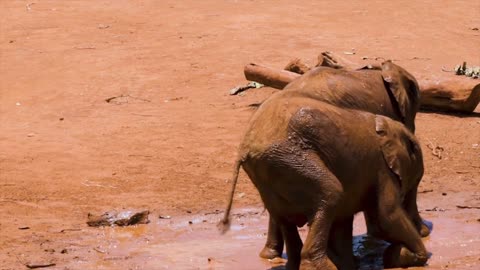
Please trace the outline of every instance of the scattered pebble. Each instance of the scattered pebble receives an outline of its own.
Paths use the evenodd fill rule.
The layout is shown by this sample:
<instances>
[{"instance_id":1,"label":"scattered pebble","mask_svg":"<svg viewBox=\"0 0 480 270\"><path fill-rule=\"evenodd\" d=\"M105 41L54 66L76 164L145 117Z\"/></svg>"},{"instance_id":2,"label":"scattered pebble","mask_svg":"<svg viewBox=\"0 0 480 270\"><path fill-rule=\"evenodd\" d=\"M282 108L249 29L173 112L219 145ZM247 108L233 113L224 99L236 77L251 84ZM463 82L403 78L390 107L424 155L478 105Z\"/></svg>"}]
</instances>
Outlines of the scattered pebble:
<instances>
[{"instance_id":1,"label":"scattered pebble","mask_svg":"<svg viewBox=\"0 0 480 270\"><path fill-rule=\"evenodd\" d=\"M425 209L425 211L435 211L444 212L445 210L445 209L438 207L434 207L430 209Z\"/></svg>"},{"instance_id":2,"label":"scattered pebble","mask_svg":"<svg viewBox=\"0 0 480 270\"><path fill-rule=\"evenodd\" d=\"M171 216L167 215L160 215L159 218L162 219L171 219Z\"/></svg>"},{"instance_id":3,"label":"scattered pebble","mask_svg":"<svg viewBox=\"0 0 480 270\"><path fill-rule=\"evenodd\" d=\"M17 229L22 230L27 230L31 228L27 226L23 226L25 227L20 227Z\"/></svg>"},{"instance_id":4,"label":"scattered pebble","mask_svg":"<svg viewBox=\"0 0 480 270\"><path fill-rule=\"evenodd\" d=\"M443 191L442 196L446 196L448 194L444 192Z\"/></svg>"},{"instance_id":5,"label":"scattered pebble","mask_svg":"<svg viewBox=\"0 0 480 270\"><path fill-rule=\"evenodd\" d=\"M98 27L100 29L106 29L110 27L109 25L101 24L99 24Z\"/></svg>"}]
</instances>

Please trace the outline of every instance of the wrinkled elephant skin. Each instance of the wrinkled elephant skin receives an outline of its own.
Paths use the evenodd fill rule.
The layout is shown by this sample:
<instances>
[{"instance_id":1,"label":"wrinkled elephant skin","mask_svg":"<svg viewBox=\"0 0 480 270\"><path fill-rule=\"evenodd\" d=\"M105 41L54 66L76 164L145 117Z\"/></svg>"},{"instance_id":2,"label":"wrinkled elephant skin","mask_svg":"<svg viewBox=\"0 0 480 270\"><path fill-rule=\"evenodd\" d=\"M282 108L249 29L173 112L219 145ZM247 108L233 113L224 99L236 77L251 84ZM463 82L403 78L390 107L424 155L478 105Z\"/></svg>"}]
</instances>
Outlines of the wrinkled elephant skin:
<instances>
[{"instance_id":1,"label":"wrinkled elephant skin","mask_svg":"<svg viewBox=\"0 0 480 270\"><path fill-rule=\"evenodd\" d=\"M239 169L243 167L259 192L275 226L280 227L280 233L286 243L288 259L287 269L354 269L352 246L352 220L355 213L362 211L377 224L378 236L394 244L384 255L386 267L405 267L424 264L427 260L427 253L417 229L422 223L415 200L418 185L423 175L423 162L421 150L415 137L403 124L386 117L362 111L345 109L322 102L295 91L284 91L276 94L266 101L254 115L239 150L239 159L236 165L230 201L223 221L224 229L228 227L230 210ZM307 223L311 228L304 244L299 237L297 227Z\"/></svg>"}]
</instances>

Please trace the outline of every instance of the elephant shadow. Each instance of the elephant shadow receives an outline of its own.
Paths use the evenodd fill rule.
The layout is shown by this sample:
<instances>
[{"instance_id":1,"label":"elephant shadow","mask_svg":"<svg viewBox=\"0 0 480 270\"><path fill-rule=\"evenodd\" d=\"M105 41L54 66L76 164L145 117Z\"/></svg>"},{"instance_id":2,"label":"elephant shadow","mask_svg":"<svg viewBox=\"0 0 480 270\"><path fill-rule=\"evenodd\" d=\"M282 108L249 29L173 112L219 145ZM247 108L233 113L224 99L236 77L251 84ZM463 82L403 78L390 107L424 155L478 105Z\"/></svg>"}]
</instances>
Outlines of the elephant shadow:
<instances>
[{"instance_id":1,"label":"elephant shadow","mask_svg":"<svg viewBox=\"0 0 480 270\"><path fill-rule=\"evenodd\" d=\"M475 112L477 111L471 112L459 112L453 111L449 112L436 110L429 108L422 108L419 110L423 113L430 114L436 114L443 115L454 116L460 118L480 118L480 112Z\"/></svg>"}]
</instances>

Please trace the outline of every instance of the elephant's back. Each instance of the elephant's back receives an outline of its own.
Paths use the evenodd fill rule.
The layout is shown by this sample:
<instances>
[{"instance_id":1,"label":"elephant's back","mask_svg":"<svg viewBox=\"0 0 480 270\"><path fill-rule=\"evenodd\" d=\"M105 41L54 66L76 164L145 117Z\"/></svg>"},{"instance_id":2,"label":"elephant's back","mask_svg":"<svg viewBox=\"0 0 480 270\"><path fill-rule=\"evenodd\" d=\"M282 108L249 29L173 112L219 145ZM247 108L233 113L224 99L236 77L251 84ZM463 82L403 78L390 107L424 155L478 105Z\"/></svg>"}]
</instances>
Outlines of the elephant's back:
<instances>
[{"instance_id":1,"label":"elephant's back","mask_svg":"<svg viewBox=\"0 0 480 270\"><path fill-rule=\"evenodd\" d=\"M356 110L347 110L323 103L316 106L302 106L291 116L288 126L288 137L298 137L306 147L315 152L336 175L341 181L346 183L353 180L351 176L351 172L358 172L358 179L368 178L372 172L376 171L375 167L382 160L377 136L375 129L375 115L370 113Z\"/></svg>"},{"instance_id":2,"label":"elephant's back","mask_svg":"<svg viewBox=\"0 0 480 270\"><path fill-rule=\"evenodd\" d=\"M318 67L311 70L289 84L284 89L284 91L295 92L299 93L304 96L321 101L337 106L350 109L355 109L388 116L394 118L398 117L393 109L390 98L384 84L380 70L361 70L353 71L341 70L323 67Z\"/></svg>"},{"instance_id":3,"label":"elephant's back","mask_svg":"<svg viewBox=\"0 0 480 270\"><path fill-rule=\"evenodd\" d=\"M291 117L300 106L295 100L299 97L298 93L278 92L265 101L259 108L252 117L242 143L243 152L248 152L252 155L260 154L264 152L273 144L283 142L287 137L287 127Z\"/></svg>"}]
</instances>

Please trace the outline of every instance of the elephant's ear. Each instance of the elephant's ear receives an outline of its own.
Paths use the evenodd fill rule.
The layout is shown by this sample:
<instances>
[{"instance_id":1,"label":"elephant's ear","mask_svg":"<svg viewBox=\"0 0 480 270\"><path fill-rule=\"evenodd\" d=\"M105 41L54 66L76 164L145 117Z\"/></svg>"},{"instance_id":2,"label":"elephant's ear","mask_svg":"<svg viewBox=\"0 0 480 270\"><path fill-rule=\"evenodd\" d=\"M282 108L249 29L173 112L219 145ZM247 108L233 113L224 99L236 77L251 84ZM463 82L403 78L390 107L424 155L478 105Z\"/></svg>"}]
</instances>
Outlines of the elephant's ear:
<instances>
[{"instance_id":1,"label":"elephant's ear","mask_svg":"<svg viewBox=\"0 0 480 270\"><path fill-rule=\"evenodd\" d=\"M395 137L390 128L385 116L376 115L375 120L375 127L377 135L380 137L380 144L382 153L385 161L388 166L393 173L398 177L400 186L402 186L402 180L404 175L401 161L399 159L403 153L402 154L402 149L397 142L398 138Z\"/></svg>"},{"instance_id":2,"label":"elephant's ear","mask_svg":"<svg viewBox=\"0 0 480 270\"><path fill-rule=\"evenodd\" d=\"M388 90L395 100L398 106L397 108L404 123L405 123L410 130L414 131L413 121L416 113L419 109L420 93L417 81L412 75L402 68L389 61L385 61L381 67L381 71L382 77Z\"/></svg>"}]
</instances>

